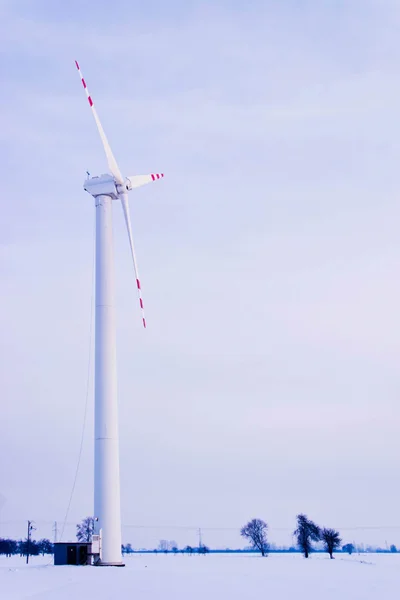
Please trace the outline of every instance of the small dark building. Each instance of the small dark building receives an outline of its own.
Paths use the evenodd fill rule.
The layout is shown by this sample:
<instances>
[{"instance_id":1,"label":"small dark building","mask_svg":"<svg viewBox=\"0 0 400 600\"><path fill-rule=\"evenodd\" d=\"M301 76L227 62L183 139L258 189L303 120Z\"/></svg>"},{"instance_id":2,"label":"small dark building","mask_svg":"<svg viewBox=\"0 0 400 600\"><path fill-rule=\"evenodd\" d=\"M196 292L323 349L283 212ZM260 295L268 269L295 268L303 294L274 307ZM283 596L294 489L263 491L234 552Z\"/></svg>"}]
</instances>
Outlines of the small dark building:
<instances>
[{"instance_id":1,"label":"small dark building","mask_svg":"<svg viewBox=\"0 0 400 600\"><path fill-rule=\"evenodd\" d=\"M54 565L90 565L92 560L91 547L91 543L81 542L58 542L54 544Z\"/></svg>"}]
</instances>

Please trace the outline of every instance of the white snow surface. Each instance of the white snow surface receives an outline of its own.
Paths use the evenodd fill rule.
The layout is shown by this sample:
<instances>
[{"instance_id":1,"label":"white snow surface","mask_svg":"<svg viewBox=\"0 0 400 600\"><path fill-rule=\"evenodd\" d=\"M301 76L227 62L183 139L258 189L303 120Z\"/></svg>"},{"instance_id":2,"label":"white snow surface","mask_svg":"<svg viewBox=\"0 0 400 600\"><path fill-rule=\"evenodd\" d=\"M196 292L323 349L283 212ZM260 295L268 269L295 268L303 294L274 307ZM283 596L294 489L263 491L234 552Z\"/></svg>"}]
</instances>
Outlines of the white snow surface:
<instances>
[{"instance_id":1,"label":"white snow surface","mask_svg":"<svg viewBox=\"0 0 400 600\"><path fill-rule=\"evenodd\" d=\"M33 557L28 567L20 557L0 557L0 600L20 600L24 599L45 600L115 600L121 598L147 600L223 600L273 598L277 600L295 599L320 600L367 600L397 597L400 589L400 554L337 555L335 560L330 560L325 555L315 554L307 560L298 554L273 554L266 558L254 555L222 554L203 556L135 554L125 557L126 568L53 566L49 557Z\"/></svg>"}]
</instances>

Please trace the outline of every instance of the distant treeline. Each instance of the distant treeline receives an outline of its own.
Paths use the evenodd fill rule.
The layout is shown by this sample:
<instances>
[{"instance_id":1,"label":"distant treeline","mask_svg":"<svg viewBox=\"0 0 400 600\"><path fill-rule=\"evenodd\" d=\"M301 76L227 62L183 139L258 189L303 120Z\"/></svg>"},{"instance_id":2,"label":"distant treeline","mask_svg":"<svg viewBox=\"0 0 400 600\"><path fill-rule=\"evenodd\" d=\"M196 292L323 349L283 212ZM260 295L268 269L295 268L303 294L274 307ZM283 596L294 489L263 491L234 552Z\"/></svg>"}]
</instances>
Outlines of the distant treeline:
<instances>
[{"instance_id":1,"label":"distant treeline","mask_svg":"<svg viewBox=\"0 0 400 600\"><path fill-rule=\"evenodd\" d=\"M168 554L205 555L210 553L217 554L230 553L243 554L256 553L260 551L257 547L239 548L212 549L203 544L196 546L187 545L180 549L175 541L160 540L159 547L154 549L137 548L133 548L131 543L123 544L121 548L123 554L133 554L137 553L156 554ZM33 540L16 540L8 538L0 538L0 555L12 556L16 555L23 556L34 556L50 554L54 554L54 545L49 539ZM393 544L384 548L377 546L367 546L348 543L336 549L336 552L349 553L398 553L397 547ZM300 553L304 551L300 547L290 546L288 547L272 544L268 546L268 553ZM314 547L313 552L321 553L327 551L323 548Z\"/></svg>"},{"instance_id":2,"label":"distant treeline","mask_svg":"<svg viewBox=\"0 0 400 600\"><path fill-rule=\"evenodd\" d=\"M250 548L238 549L229 548L221 549L216 549L208 548L199 552L199 547L193 547L190 551L186 547L182 549L170 550L148 549L143 548L139 549L134 549L131 544L122 545L122 554L179 554L223 554L227 553L246 554L251 554L258 553L257 549ZM388 554L398 552L396 545L391 545L389 549L385 548L370 546L356 546L352 548L348 548L346 545L337 551L340 553L347 553L351 552L358 553L384 553ZM302 553L301 549L292 546L290 547L269 548L269 554L280 553ZM324 553L326 550L317 548L312 551L315 553Z\"/></svg>"},{"instance_id":3,"label":"distant treeline","mask_svg":"<svg viewBox=\"0 0 400 600\"><path fill-rule=\"evenodd\" d=\"M26 556L28 555L33 556L49 554L53 554L54 550L54 545L49 539L42 539L38 541L32 540L17 540L6 538L0 538L0 555L12 556L15 555Z\"/></svg>"}]
</instances>

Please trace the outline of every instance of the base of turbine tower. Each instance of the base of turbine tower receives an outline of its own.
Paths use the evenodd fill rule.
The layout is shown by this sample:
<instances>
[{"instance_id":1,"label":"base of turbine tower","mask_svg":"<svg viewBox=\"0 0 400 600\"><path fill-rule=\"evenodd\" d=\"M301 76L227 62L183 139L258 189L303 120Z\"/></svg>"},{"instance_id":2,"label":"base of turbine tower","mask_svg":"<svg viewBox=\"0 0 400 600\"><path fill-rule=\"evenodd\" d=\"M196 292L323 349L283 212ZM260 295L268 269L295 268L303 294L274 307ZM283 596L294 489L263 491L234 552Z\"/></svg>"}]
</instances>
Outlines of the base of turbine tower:
<instances>
[{"instance_id":1,"label":"base of turbine tower","mask_svg":"<svg viewBox=\"0 0 400 600\"><path fill-rule=\"evenodd\" d=\"M118 562L99 562L94 564L94 566L99 567L125 567L125 563L121 562L117 563Z\"/></svg>"},{"instance_id":2,"label":"base of turbine tower","mask_svg":"<svg viewBox=\"0 0 400 600\"><path fill-rule=\"evenodd\" d=\"M99 560L98 562L94 562L94 566L99 567L125 567L125 563L121 562L104 562Z\"/></svg>"}]
</instances>

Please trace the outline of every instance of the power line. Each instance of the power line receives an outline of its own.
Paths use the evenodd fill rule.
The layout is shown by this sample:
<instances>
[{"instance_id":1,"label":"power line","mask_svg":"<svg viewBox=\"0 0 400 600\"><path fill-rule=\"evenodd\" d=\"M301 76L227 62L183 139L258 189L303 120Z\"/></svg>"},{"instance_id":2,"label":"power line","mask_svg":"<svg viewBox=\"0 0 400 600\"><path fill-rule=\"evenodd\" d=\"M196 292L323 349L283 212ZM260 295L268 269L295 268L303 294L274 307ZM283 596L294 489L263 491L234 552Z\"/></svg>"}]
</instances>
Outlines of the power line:
<instances>
[{"instance_id":1,"label":"power line","mask_svg":"<svg viewBox=\"0 0 400 600\"><path fill-rule=\"evenodd\" d=\"M122 524L122 528L143 529L171 529L194 530L199 532L200 530L198 526L168 525L134 525ZM340 527L336 528L341 531L366 530L377 530L400 529L400 525L383 525L379 526L362 526ZM240 527L201 527L201 530L212 531L240 531ZM293 528L289 527L269 527L269 531L292 531Z\"/></svg>"},{"instance_id":2,"label":"power line","mask_svg":"<svg viewBox=\"0 0 400 600\"><path fill-rule=\"evenodd\" d=\"M83 422L77 465L67 508L60 536L60 540L62 540L74 493L78 476L81 461L86 425L88 404L90 384L91 360L91 356L93 324L94 286L95 243L95 220L94 220L92 242L93 253L92 260L92 275L90 311L89 342L89 352L86 387L86 397L85 401Z\"/></svg>"},{"instance_id":3,"label":"power line","mask_svg":"<svg viewBox=\"0 0 400 600\"><path fill-rule=\"evenodd\" d=\"M213 531L240 531L240 527L200 527L197 525L182 525L160 524L151 525L149 524L124 524L123 522L122 527L125 529L151 529L155 530L162 529L171 529L191 531ZM400 524L387 525L356 525L352 526L336 527L339 531L350 531L365 530L370 531L377 530L400 530ZM59 530L57 521L43 520L35 520L36 524L53 526L52 531L55 532L55 526L57 526L57 537ZM293 528L291 527L277 527L269 526L269 532L276 531L291 532ZM26 521L18 520L11 520L7 521L2 521L2 525L21 525ZM76 523L71 521L63 521L63 527L76 525Z\"/></svg>"}]
</instances>

